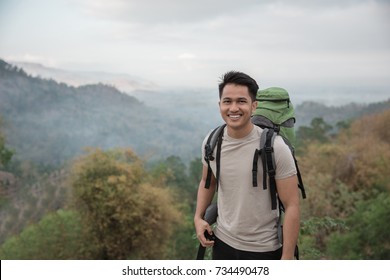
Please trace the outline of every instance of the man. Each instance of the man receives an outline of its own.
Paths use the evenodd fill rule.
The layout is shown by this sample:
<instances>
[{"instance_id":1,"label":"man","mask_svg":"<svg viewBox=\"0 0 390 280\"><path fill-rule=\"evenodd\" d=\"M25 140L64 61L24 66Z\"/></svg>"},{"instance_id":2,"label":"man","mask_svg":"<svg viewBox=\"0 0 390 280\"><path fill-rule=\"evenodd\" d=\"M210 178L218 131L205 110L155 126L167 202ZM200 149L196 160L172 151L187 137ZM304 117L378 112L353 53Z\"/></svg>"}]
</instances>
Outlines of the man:
<instances>
[{"instance_id":1,"label":"man","mask_svg":"<svg viewBox=\"0 0 390 280\"><path fill-rule=\"evenodd\" d=\"M210 165L213 173L210 188L205 188L208 166L204 158L204 146L208 137L206 137L202 145L203 157L203 171L198 190L196 211L194 221L197 236L203 247L213 247L213 259L293 259L299 232L300 215L299 204L299 196L295 164L289 149L280 136L276 137L274 144L276 167L276 182L278 195L285 208L285 216L283 226L283 242L282 247L278 239L277 229L279 210L272 210L269 188L253 187L252 180L252 166L255 150L259 148L261 128L252 124L251 117L257 106L256 95L259 87L254 79L244 73L231 71L225 74L219 86L219 103L220 113L226 124L221 147L220 168L218 187L218 214L217 225L213 233L211 226L203 218L206 209L213 199L217 183L215 178L216 170L216 162L211 160ZM205 231L215 236L215 240L205 239ZM258 172L258 181L263 182L263 172ZM257 163L262 166L261 160Z\"/></svg>"}]
</instances>

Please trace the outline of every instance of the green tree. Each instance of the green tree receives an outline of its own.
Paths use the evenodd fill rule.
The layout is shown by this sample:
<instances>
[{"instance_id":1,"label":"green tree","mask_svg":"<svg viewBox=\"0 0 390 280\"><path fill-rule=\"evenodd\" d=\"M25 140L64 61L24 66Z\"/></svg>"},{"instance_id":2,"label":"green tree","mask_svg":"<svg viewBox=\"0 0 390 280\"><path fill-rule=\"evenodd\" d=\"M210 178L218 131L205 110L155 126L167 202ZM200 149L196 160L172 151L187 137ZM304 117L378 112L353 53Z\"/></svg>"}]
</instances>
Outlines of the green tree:
<instances>
[{"instance_id":1,"label":"green tree","mask_svg":"<svg viewBox=\"0 0 390 280\"><path fill-rule=\"evenodd\" d=\"M390 242L388 236L388 222L390 215L390 195L387 193L381 193L376 197L367 201L361 201L358 205L356 212L347 219L347 230L332 234L329 239L328 246L328 255L334 259L375 259L390 260Z\"/></svg>"},{"instance_id":2,"label":"green tree","mask_svg":"<svg viewBox=\"0 0 390 280\"><path fill-rule=\"evenodd\" d=\"M1 116L0 117L0 168L2 168L6 167L11 160L13 155L13 151L9 150L11 149L6 148L5 140L6 140L4 135L2 131L2 128L3 124Z\"/></svg>"},{"instance_id":3,"label":"green tree","mask_svg":"<svg viewBox=\"0 0 390 280\"><path fill-rule=\"evenodd\" d=\"M182 161L180 157L175 156L171 156L163 160L159 161L154 164L150 172L153 178L155 184L166 184L174 193L181 212L183 215L183 222L174 229L175 234L169 249L169 257L175 259L194 259L196 254L197 239L194 237L193 214L196 198L196 187L199 181L200 177L196 178L196 184L194 184L193 175L195 163L191 162L190 167L190 175L188 175L187 166ZM201 162L195 162L201 165Z\"/></svg>"},{"instance_id":4,"label":"green tree","mask_svg":"<svg viewBox=\"0 0 390 280\"><path fill-rule=\"evenodd\" d=\"M161 160L154 164L151 171L151 175L156 179L163 180L167 186L178 188L182 192L189 192L190 188L189 179L187 173L187 168L180 157L176 156L170 156L165 159Z\"/></svg>"},{"instance_id":5,"label":"green tree","mask_svg":"<svg viewBox=\"0 0 390 280\"><path fill-rule=\"evenodd\" d=\"M329 141L329 134L333 127L329 124L325 122L323 118L318 117L313 119L312 120L310 126L300 126L297 131L297 147L301 146L306 142L316 141L321 143L325 143Z\"/></svg>"},{"instance_id":6,"label":"green tree","mask_svg":"<svg viewBox=\"0 0 390 280\"><path fill-rule=\"evenodd\" d=\"M85 156L79 158L73 166L72 179L73 193L75 200L75 205L80 212L83 222L89 229L91 240L99 249L98 259L161 259L167 257L167 250L173 230L180 220L180 214L175 205L173 197L168 189L163 186L155 186L148 182L143 163L131 150L113 150L106 152L99 150L92 150Z\"/></svg>"},{"instance_id":7,"label":"green tree","mask_svg":"<svg viewBox=\"0 0 390 280\"><path fill-rule=\"evenodd\" d=\"M93 257L95 249L92 246L84 232L80 216L76 211L72 211L58 210L57 212L51 213L42 218L41 222L26 227L21 233L6 240L0 247L0 259L17 260L25 260L36 259L40 260L61 259L88 259Z\"/></svg>"}]
</instances>

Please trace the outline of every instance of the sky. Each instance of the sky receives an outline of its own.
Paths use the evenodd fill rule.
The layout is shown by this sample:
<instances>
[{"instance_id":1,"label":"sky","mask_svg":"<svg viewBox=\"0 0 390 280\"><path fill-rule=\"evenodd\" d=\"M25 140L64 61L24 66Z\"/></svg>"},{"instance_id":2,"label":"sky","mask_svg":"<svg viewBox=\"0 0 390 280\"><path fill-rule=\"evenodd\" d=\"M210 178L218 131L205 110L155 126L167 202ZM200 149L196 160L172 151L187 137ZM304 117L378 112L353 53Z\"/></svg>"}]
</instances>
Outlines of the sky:
<instances>
[{"instance_id":1,"label":"sky","mask_svg":"<svg viewBox=\"0 0 390 280\"><path fill-rule=\"evenodd\" d=\"M390 92L390 1L368 0L298 0L294 1L248 0L109 0L0 0L0 58L9 61L19 61L39 63L50 67L81 71L99 71L130 74L153 82L164 87L196 87L211 88L216 86L222 74L230 70L243 71L257 80L261 88L268 86L321 87L330 89L335 87L364 88L376 88Z\"/></svg>"}]
</instances>

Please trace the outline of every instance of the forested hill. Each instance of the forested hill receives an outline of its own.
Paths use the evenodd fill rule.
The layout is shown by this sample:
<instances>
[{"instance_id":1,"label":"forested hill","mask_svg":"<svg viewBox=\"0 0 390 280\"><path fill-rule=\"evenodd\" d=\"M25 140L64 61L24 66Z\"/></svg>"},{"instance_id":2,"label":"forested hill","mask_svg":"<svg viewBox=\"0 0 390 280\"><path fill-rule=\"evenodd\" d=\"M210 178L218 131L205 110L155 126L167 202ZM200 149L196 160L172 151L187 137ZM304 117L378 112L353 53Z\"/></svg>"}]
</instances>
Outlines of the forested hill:
<instances>
[{"instance_id":1,"label":"forested hill","mask_svg":"<svg viewBox=\"0 0 390 280\"><path fill-rule=\"evenodd\" d=\"M50 80L30 76L20 69L11 65L0 59L0 117L3 121L3 130L9 148L15 151L14 159L31 161L55 167L81 153L85 147L98 147L104 149L119 147L131 148L139 155L147 159L154 158L163 158L175 154L187 162L200 154L200 146L205 134L221 122L216 102L208 100L217 93L177 92L149 92L144 94L145 104L136 98L123 93L111 86L99 84L76 87ZM321 117L333 126L339 121L356 118L369 113L379 112L390 108L390 100L380 103L364 105L360 104L351 104L340 107L331 107L311 102L305 102L296 106L297 116L297 126L310 125L311 120L316 117Z\"/></svg>"},{"instance_id":2,"label":"forested hill","mask_svg":"<svg viewBox=\"0 0 390 280\"><path fill-rule=\"evenodd\" d=\"M113 87L101 84L82 86L77 88L53 81L30 77L22 70L12 66L0 60L0 115L4 123L4 129L9 147L15 150L15 155L17 159L53 165L57 165L81 153L84 147L99 147L103 149L117 147L130 147L140 155L148 157L173 155L177 154L187 159L199 150L200 140L195 137L204 133L197 133L198 126L183 119L176 119L147 106L133 97L122 93Z\"/></svg>"},{"instance_id":3,"label":"forested hill","mask_svg":"<svg viewBox=\"0 0 390 280\"><path fill-rule=\"evenodd\" d=\"M313 118L322 118L326 122L333 126L340 122L345 121L353 120L364 116L373 114L381 112L390 109L390 98L387 101L365 104L354 102L345 105L339 106L327 106L323 104L315 102L309 101L304 102L296 106L296 110L297 126L308 126Z\"/></svg>"}]
</instances>

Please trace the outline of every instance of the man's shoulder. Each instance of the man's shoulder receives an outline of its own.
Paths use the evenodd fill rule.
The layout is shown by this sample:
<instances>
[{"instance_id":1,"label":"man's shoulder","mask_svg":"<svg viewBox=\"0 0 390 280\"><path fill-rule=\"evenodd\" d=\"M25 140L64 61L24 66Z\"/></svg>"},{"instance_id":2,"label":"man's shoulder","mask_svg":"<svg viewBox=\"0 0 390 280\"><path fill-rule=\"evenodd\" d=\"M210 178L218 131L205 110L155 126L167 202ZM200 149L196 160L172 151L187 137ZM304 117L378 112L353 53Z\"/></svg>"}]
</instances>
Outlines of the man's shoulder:
<instances>
[{"instance_id":1,"label":"man's shoulder","mask_svg":"<svg viewBox=\"0 0 390 280\"><path fill-rule=\"evenodd\" d=\"M256 134L257 132L260 136L264 130L259 126L258 125L254 125L254 129L256 132Z\"/></svg>"}]
</instances>

